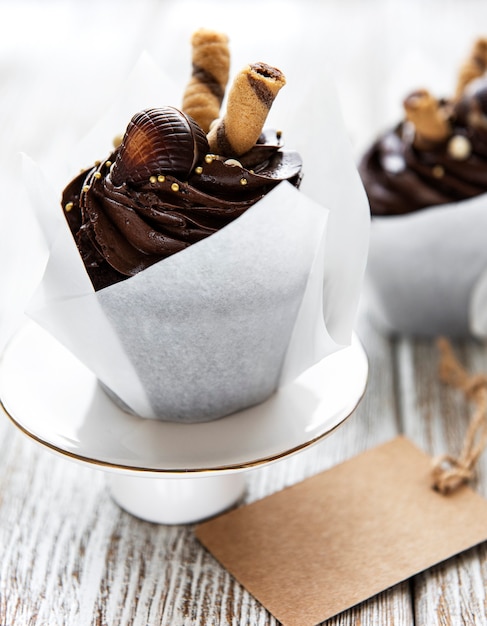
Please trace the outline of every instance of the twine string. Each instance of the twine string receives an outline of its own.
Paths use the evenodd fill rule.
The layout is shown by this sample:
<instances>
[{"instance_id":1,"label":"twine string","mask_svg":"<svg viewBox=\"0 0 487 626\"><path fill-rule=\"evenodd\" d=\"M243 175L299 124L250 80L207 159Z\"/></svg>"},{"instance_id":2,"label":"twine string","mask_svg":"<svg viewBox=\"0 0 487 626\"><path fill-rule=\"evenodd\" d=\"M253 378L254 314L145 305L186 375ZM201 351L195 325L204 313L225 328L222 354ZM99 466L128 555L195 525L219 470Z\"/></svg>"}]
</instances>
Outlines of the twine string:
<instances>
[{"instance_id":1,"label":"twine string","mask_svg":"<svg viewBox=\"0 0 487 626\"><path fill-rule=\"evenodd\" d=\"M478 460L487 445L487 375L483 374L470 375L455 356L450 342L444 338L440 338L437 343L440 354L439 373L440 380L444 383L462 391L467 399L473 403L475 408L465 436L461 452L458 457L446 454L436 457L433 461L432 475L434 488L442 494L447 494L452 492L462 485L472 480L475 475L475 467Z\"/></svg>"}]
</instances>

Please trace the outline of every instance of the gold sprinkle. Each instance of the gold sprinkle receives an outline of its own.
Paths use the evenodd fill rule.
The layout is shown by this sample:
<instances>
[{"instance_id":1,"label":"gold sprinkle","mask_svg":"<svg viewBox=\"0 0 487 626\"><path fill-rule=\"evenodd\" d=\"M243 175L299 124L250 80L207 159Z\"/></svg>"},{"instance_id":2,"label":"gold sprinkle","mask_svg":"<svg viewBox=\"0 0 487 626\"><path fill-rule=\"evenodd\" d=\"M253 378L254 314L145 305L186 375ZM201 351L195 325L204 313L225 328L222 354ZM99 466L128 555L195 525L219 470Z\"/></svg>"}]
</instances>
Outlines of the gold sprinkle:
<instances>
[{"instance_id":1,"label":"gold sprinkle","mask_svg":"<svg viewBox=\"0 0 487 626\"><path fill-rule=\"evenodd\" d=\"M74 205L74 203L72 202L68 202L65 206L65 210L66 212L70 212L72 209Z\"/></svg>"},{"instance_id":2,"label":"gold sprinkle","mask_svg":"<svg viewBox=\"0 0 487 626\"><path fill-rule=\"evenodd\" d=\"M208 163L208 164L213 162L215 158L215 156L211 154L207 154L205 157L205 162Z\"/></svg>"},{"instance_id":3,"label":"gold sprinkle","mask_svg":"<svg viewBox=\"0 0 487 626\"><path fill-rule=\"evenodd\" d=\"M85 185L84 187L83 185L82 192L84 192L85 193L89 191L90 187L89 185Z\"/></svg>"},{"instance_id":4,"label":"gold sprinkle","mask_svg":"<svg viewBox=\"0 0 487 626\"><path fill-rule=\"evenodd\" d=\"M175 192L179 191L179 184L177 183L172 183L171 186L171 190Z\"/></svg>"},{"instance_id":5,"label":"gold sprinkle","mask_svg":"<svg viewBox=\"0 0 487 626\"><path fill-rule=\"evenodd\" d=\"M157 183L157 177L153 175L154 176L150 176L149 181L153 184Z\"/></svg>"},{"instance_id":6,"label":"gold sprinkle","mask_svg":"<svg viewBox=\"0 0 487 626\"><path fill-rule=\"evenodd\" d=\"M472 151L472 146L468 138L462 135L454 135L448 143L447 149L449 156L456 160L465 160L471 155Z\"/></svg>"},{"instance_id":7,"label":"gold sprinkle","mask_svg":"<svg viewBox=\"0 0 487 626\"><path fill-rule=\"evenodd\" d=\"M243 185L247 185L248 183L247 179L243 178L240 179L240 184Z\"/></svg>"},{"instance_id":8,"label":"gold sprinkle","mask_svg":"<svg viewBox=\"0 0 487 626\"><path fill-rule=\"evenodd\" d=\"M94 178L98 180L102 178L102 176L100 172L95 172L93 176Z\"/></svg>"},{"instance_id":9,"label":"gold sprinkle","mask_svg":"<svg viewBox=\"0 0 487 626\"><path fill-rule=\"evenodd\" d=\"M444 176L445 172L444 168L440 165L433 166L432 173L435 178L441 178Z\"/></svg>"},{"instance_id":10,"label":"gold sprinkle","mask_svg":"<svg viewBox=\"0 0 487 626\"><path fill-rule=\"evenodd\" d=\"M97 168L101 163L101 161L100 160L96 160L94 163L94 164Z\"/></svg>"},{"instance_id":11,"label":"gold sprinkle","mask_svg":"<svg viewBox=\"0 0 487 626\"><path fill-rule=\"evenodd\" d=\"M109 168L111 167L112 163L110 160L107 160L105 163L106 167Z\"/></svg>"},{"instance_id":12,"label":"gold sprinkle","mask_svg":"<svg viewBox=\"0 0 487 626\"><path fill-rule=\"evenodd\" d=\"M163 175L158 175L157 179L159 183L163 183L165 180L165 176Z\"/></svg>"},{"instance_id":13,"label":"gold sprinkle","mask_svg":"<svg viewBox=\"0 0 487 626\"><path fill-rule=\"evenodd\" d=\"M195 168L195 173L199 175L200 174L203 172L203 168L200 166L199 166Z\"/></svg>"}]
</instances>

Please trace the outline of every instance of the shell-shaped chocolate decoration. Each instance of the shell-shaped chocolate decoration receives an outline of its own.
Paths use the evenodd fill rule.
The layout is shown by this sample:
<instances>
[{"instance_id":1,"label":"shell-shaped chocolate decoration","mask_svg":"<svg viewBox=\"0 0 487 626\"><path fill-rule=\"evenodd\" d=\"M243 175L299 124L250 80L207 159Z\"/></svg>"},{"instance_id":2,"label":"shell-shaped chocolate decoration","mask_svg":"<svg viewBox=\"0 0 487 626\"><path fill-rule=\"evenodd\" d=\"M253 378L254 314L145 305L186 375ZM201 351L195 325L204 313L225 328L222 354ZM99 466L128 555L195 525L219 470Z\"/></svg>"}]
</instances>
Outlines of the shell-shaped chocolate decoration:
<instances>
[{"instance_id":1,"label":"shell-shaped chocolate decoration","mask_svg":"<svg viewBox=\"0 0 487 626\"><path fill-rule=\"evenodd\" d=\"M116 187L125 182L135 184L149 181L150 176L166 174L184 177L189 175L197 163L201 161L209 150L207 139L203 131L194 120L174 107L167 107L146 109L134 115L128 126L110 174L111 181Z\"/></svg>"}]
</instances>

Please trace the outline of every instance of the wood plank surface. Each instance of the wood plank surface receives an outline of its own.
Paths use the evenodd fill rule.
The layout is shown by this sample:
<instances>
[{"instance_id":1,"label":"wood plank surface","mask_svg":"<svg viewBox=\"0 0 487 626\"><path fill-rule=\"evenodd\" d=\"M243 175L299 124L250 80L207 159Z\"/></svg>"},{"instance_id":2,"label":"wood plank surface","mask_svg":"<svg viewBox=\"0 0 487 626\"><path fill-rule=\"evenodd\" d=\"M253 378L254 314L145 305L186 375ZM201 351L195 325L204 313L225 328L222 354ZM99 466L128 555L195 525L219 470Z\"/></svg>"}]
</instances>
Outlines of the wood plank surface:
<instances>
[{"instance_id":1,"label":"wood plank surface","mask_svg":"<svg viewBox=\"0 0 487 626\"><path fill-rule=\"evenodd\" d=\"M0 626L277 626L278 622L207 553L195 539L192 525L164 526L141 521L121 510L110 498L104 473L54 456L21 434L4 415L0 415ZM94 2L4 2L0 3L0 246L6 246L10 210L20 209L26 200L18 160L20 150L43 162L49 172L56 172L59 157L87 132L94 117L107 110L113 91L145 48L164 61L181 42L185 4L191 22L204 21L198 3L146 0L136 3ZM433 340L394 339L383 336L361 315L357 328L370 360L370 377L365 397L354 415L326 440L290 458L248 473L244 503L253 502L403 433L431 454L459 451L469 418L469 407L458 392L442 387L437 378L437 352ZM330 2L320 9L310 0L304 13L291 2L285 5L296 19L294 25L282 14L281 3L268 2L264 14L269 25L274 10L276 28L290 37L294 29L311 23L314 34L324 32L330 46L352 139L360 146L384 120L391 119L386 104L399 101L400 78L390 68L384 50L401 66L395 41L405 43L409 23L410 42L438 56L439 42L429 42L431 20L435 10L449 9L444 20L445 33L457 33L459 46L467 43L486 12L479 1L466 3L472 12L455 13L451 2L405 3L400 7L401 25L387 0L372 2L373 10L361 12L360 3ZM487 546L481 545L401 584L326 622L327 626L413 626L487 624ZM487 371L487 347L472 340L453 344L461 359L471 371ZM227 3L209 2L205 25L220 27L237 19ZM475 489L487 497L487 457L482 455ZM357 46L342 46L342 32L354 28ZM385 75L391 77L391 88L379 99L376 93ZM0 313L9 305L9 294L1 293ZM253 23L247 7L241 17L247 28ZM263 28L256 42L268 44L267 28ZM375 105L368 108L356 103L367 95ZM364 91L367 70L374 93ZM462 56L451 47L444 53L452 59ZM189 59L174 61L174 73ZM378 28L379 18L381 14L388 29Z\"/></svg>"},{"instance_id":2,"label":"wood plank surface","mask_svg":"<svg viewBox=\"0 0 487 626\"><path fill-rule=\"evenodd\" d=\"M458 456L472 412L472 406L465 399L461 392L438 383L438 353L433 342L424 340L413 343L404 340L398 343L397 359L400 379L404 387L401 391L400 417L403 432L425 450L434 455L449 453ZM413 582L416 620L417 624L478 624L487 623L486 603L486 592L487 584L485 562L485 545L481 545L416 577ZM485 346L474 341L452 342L457 357L471 373L487 372L487 355ZM484 453L477 465L477 480L473 485L480 494L486 495L486 457Z\"/></svg>"}]
</instances>

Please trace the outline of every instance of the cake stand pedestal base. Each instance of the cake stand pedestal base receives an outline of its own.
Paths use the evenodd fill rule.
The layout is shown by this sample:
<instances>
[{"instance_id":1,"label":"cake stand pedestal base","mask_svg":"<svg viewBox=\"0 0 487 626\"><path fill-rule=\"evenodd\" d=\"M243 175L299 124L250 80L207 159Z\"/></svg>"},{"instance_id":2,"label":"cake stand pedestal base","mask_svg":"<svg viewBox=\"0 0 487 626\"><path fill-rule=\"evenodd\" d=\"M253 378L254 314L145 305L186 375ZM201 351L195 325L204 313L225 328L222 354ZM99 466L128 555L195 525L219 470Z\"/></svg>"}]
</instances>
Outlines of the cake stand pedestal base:
<instances>
[{"instance_id":1,"label":"cake stand pedestal base","mask_svg":"<svg viewBox=\"0 0 487 626\"><path fill-rule=\"evenodd\" d=\"M109 484L112 497L118 505L128 512L149 522L165 524L178 524L193 523L215 515L229 508L240 500L245 490L244 472L236 472L203 476L187 476L161 477L134 476L115 473L109 473Z\"/></svg>"},{"instance_id":2,"label":"cake stand pedestal base","mask_svg":"<svg viewBox=\"0 0 487 626\"><path fill-rule=\"evenodd\" d=\"M297 453L320 441L338 428L355 409L364 394L368 372L367 356L355 335L350 346L326 357L288 384L279 389L265 402L220 419L202 423L184 424L143 418L123 410L104 392L95 375L49 334L34 323L29 321L12 339L0 359L0 405L11 420L23 433L47 449L68 459L106 472L114 501L135 516L154 523L175 524L192 523L217 514L237 503L244 493L246 473Z\"/></svg>"}]
</instances>

